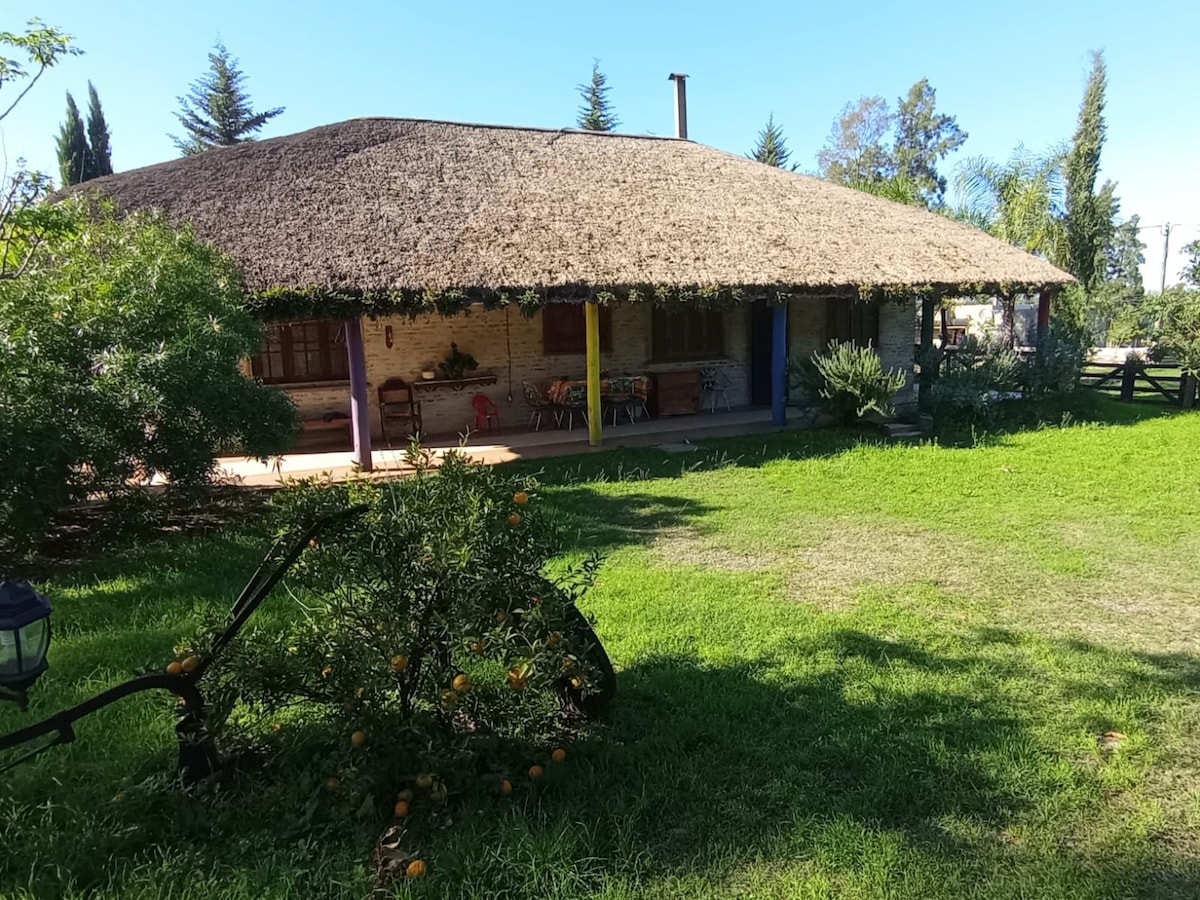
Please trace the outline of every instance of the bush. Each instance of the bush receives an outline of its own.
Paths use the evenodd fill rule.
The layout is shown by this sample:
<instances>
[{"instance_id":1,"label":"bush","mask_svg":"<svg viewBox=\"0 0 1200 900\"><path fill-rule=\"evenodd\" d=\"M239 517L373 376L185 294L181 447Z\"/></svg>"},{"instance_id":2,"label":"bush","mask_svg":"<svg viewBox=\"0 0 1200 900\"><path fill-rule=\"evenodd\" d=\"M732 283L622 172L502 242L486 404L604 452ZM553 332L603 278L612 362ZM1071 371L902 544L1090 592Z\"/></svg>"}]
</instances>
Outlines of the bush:
<instances>
[{"instance_id":1,"label":"bush","mask_svg":"<svg viewBox=\"0 0 1200 900\"><path fill-rule=\"evenodd\" d=\"M341 486L312 481L297 484L276 499L283 531L292 532L326 512L365 503L366 514L326 533L303 555L288 584L299 614L294 624L246 632L215 658L205 680L206 692L218 698L208 727L216 734L231 720L240 728L225 741L270 739L268 724L284 720L303 732L338 736L333 755L322 766L362 766L395 790L417 773L433 772L454 790L488 766L503 772L503 761L486 750L548 741L563 736L562 697L581 707L612 694L611 668L574 603L593 580L598 563L592 559L554 579L546 565L559 548L555 526L539 503L537 485L449 453L435 471L431 456L412 450L415 476L396 482L355 481ZM197 649L208 645L207 637L188 642Z\"/></svg>"},{"instance_id":2,"label":"bush","mask_svg":"<svg viewBox=\"0 0 1200 900\"><path fill-rule=\"evenodd\" d=\"M174 484L203 483L211 474L216 454L234 449L262 459L285 450L295 429L295 409L285 394L244 377L237 364L260 346L262 328L242 308L242 283L235 265L220 252L149 213L119 218L112 209L73 202L31 209L9 220L10 253L30 260L19 276L0 279L0 466L0 571L16 565L38 543L51 516L65 505L91 497L118 497L158 473Z\"/></svg>"},{"instance_id":3,"label":"bush","mask_svg":"<svg viewBox=\"0 0 1200 900\"><path fill-rule=\"evenodd\" d=\"M992 419L1000 399L1020 389L1022 364L1019 355L1002 341L967 336L955 350L946 356L938 378L931 388L932 407L936 416L945 419L968 422L986 422Z\"/></svg>"},{"instance_id":4,"label":"bush","mask_svg":"<svg viewBox=\"0 0 1200 900\"><path fill-rule=\"evenodd\" d=\"M1021 369L1021 379L1022 387L1028 397L1034 398L1048 394L1065 393L1073 390L1077 386L1081 369L1087 358L1091 343L1087 332L1074 328L1067 323L1052 323L1047 334L1039 340L1034 354L1024 360Z\"/></svg>"},{"instance_id":5,"label":"bush","mask_svg":"<svg viewBox=\"0 0 1200 900\"><path fill-rule=\"evenodd\" d=\"M1154 342L1153 352L1156 359L1168 357L1175 359L1186 372L1195 376L1200 375L1200 291L1178 286L1174 286L1161 293L1147 297L1146 306L1154 323L1151 331Z\"/></svg>"},{"instance_id":6,"label":"bush","mask_svg":"<svg viewBox=\"0 0 1200 900\"><path fill-rule=\"evenodd\" d=\"M808 388L818 406L844 423L849 423L871 411L887 416L894 413L892 401L896 393L903 388L906 382L905 376L898 370L884 371L878 353L871 347L860 347L848 342L831 341L825 352L813 354L810 363L793 363L794 380Z\"/></svg>"}]
</instances>

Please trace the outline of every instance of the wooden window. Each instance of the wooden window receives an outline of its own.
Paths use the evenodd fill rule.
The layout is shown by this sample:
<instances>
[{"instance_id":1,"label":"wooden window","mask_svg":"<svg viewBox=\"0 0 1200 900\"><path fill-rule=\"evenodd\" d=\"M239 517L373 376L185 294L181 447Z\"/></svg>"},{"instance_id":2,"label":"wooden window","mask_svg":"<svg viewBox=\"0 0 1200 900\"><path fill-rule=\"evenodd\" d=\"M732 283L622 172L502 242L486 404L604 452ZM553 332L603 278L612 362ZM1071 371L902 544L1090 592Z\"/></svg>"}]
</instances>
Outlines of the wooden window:
<instances>
[{"instance_id":1,"label":"wooden window","mask_svg":"<svg viewBox=\"0 0 1200 900\"><path fill-rule=\"evenodd\" d=\"M348 364L344 331L340 322L329 320L309 320L296 322L267 324L261 351L251 359L252 374L267 383L279 384L346 380L348 376Z\"/></svg>"},{"instance_id":2,"label":"wooden window","mask_svg":"<svg viewBox=\"0 0 1200 900\"><path fill-rule=\"evenodd\" d=\"M586 317L583 303L548 303L541 308L543 331L543 352L547 354L586 353ZM601 352L609 352L612 348L611 310L602 304L599 308L599 327Z\"/></svg>"},{"instance_id":3,"label":"wooden window","mask_svg":"<svg viewBox=\"0 0 1200 900\"><path fill-rule=\"evenodd\" d=\"M725 347L724 336L724 316L721 310L692 309L669 311L655 308L652 312L652 358L657 361L681 361L710 359L723 356Z\"/></svg>"},{"instance_id":4,"label":"wooden window","mask_svg":"<svg viewBox=\"0 0 1200 900\"><path fill-rule=\"evenodd\" d=\"M879 346L879 303L875 302L830 298L827 302L825 343L831 341L850 342L858 346Z\"/></svg>"}]
</instances>

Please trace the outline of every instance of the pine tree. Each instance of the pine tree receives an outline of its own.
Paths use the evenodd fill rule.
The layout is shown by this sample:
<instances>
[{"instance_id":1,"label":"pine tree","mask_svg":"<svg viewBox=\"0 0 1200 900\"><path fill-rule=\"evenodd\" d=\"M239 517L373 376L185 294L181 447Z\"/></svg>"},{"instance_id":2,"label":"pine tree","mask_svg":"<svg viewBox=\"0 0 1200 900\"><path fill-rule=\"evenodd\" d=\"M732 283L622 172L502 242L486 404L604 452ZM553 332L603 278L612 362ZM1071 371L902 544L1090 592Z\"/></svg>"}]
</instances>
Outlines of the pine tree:
<instances>
[{"instance_id":1,"label":"pine tree","mask_svg":"<svg viewBox=\"0 0 1200 900\"><path fill-rule=\"evenodd\" d=\"M87 134L94 165L94 178L113 174L111 159L110 134L96 89L89 80L88 84L89 102L87 120Z\"/></svg>"},{"instance_id":2,"label":"pine tree","mask_svg":"<svg viewBox=\"0 0 1200 900\"><path fill-rule=\"evenodd\" d=\"M244 86L245 76L224 45L218 42L209 54L211 70L191 85L188 97L178 97L181 109L176 116L186 132L186 137L170 136L183 155L189 155L220 146L229 146L254 139L255 134L269 121L284 112L283 106L255 113Z\"/></svg>"},{"instance_id":3,"label":"pine tree","mask_svg":"<svg viewBox=\"0 0 1200 900\"><path fill-rule=\"evenodd\" d=\"M773 122L773 112L769 117L764 129L759 132L757 144L752 152L748 156L761 163L780 168L786 168L790 153L786 146L785 139L781 128Z\"/></svg>"},{"instance_id":4,"label":"pine tree","mask_svg":"<svg viewBox=\"0 0 1200 900\"><path fill-rule=\"evenodd\" d=\"M83 121L72 95L68 91L66 117L60 128L57 144L57 153L62 187L81 183L95 176L94 161L88 144Z\"/></svg>"},{"instance_id":5,"label":"pine tree","mask_svg":"<svg viewBox=\"0 0 1200 900\"><path fill-rule=\"evenodd\" d=\"M945 156L959 148L969 136L957 124L955 117L935 112L936 91L925 78L912 85L907 98L899 99L896 120L896 136L892 154L897 175L914 184L929 206L940 207L944 202L946 178L937 172L937 165Z\"/></svg>"},{"instance_id":6,"label":"pine tree","mask_svg":"<svg viewBox=\"0 0 1200 900\"><path fill-rule=\"evenodd\" d=\"M578 126L585 130L612 132L620 124L613 111L608 96L609 89L606 77L599 69L599 60L594 60L591 82L577 86L580 96L584 102L579 111Z\"/></svg>"},{"instance_id":7,"label":"pine tree","mask_svg":"<svg viewBox=\"0 0 1200 900\"><path fill-rule=\"evenodd\" d=\"M1069 269L1085 289L1091 290L1098 284L1103 274L1103 256L1112 232L1112 221L1115 209L1114 185L1106 183L1097 194L1096 185L1106 130L1103 112L1105 104L1106 70L1102 55L1094 52L1092 70L1089 76L1080 110L1077 129L1065 165L1066 193L1066 222Z\"/></svg>"}]
</instances>

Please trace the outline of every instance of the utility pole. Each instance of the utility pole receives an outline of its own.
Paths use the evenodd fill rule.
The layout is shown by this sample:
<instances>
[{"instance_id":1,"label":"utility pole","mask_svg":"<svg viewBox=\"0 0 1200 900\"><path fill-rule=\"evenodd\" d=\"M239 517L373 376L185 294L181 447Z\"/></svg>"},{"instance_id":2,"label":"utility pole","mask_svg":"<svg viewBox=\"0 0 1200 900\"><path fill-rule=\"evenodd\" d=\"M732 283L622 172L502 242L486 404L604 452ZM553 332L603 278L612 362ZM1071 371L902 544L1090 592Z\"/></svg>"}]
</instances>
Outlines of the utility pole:
<instances>
[{"instance_id":1,"label":"utility pole","mask_svg":"<svg viewBox=\"0 0 1200 900\"><path fill-rule=\"evenodd\" d=\"M1165 285L1167 273L1168 256L1169 240L1172 228L1172 224L1168 222L1162 226L1164 243L1163 248L1163 263L1160 284L1160 293L1165 291Z\"/></svg>"}]
</instances>

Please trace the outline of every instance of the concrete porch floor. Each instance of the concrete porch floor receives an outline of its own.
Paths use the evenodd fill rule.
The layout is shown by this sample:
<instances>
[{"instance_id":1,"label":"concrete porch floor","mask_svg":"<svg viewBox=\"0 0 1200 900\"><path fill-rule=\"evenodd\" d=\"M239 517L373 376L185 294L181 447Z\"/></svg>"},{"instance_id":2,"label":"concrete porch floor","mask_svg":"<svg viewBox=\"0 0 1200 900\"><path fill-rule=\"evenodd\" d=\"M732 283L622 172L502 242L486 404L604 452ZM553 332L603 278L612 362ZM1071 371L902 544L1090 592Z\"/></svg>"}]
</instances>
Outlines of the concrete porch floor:
<instances>
[{"instance_id":1,"label":"concrete porch floor","mask_svg":"<svg viewBox=\"0 0 1200 900\"><path fill-rule=\"evenodd\" d=\"M770 410L758 408L653 419L604 427L602 446L595 448L589 446L587 426L577 426L571 431L545 426L541 431L477 432L470 435L464 447L470 456L485 463L494 464L513 460L588 453L631 447L648 447L687 440L769 432L777 429L770 422ZM229 457L217 460L222 479L248 486L274 486L286 478L302 478L328 472L336 479L347 478L354 470L352 452L345 450L292 453L266 464L250 459ZM407 468L404 463L404 448L373 449L374 477L402 474ZM458 436L431 436L422 445L437 454L460 447Z\"/></svg>"}]
</instances>

